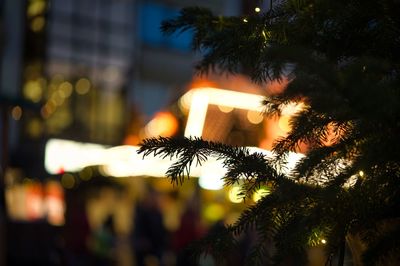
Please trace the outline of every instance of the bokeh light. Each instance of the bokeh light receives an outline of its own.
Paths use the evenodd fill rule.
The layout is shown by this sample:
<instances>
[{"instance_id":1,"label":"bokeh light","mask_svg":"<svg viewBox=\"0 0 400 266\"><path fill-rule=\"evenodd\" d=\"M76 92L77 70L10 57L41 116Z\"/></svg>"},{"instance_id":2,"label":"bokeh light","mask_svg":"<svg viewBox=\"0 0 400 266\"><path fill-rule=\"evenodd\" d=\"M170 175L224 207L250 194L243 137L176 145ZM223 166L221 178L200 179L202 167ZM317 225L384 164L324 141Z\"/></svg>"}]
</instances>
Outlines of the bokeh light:
<instances>
[{"instance_id":1,"label":"bokeh light","mask_svg":"<svg viewBox=\"0 0 400 266\"><path fill-rule=\"evenodd\" d=\"M240 194L241 188L238 186L234 186L229 189L228 194L229 200L233 203L241 203L243 201L243 197Z\"/></svg>"},{"instance_id":2,"label":"bokeh light","mask_svg":"<svg viewBox=\"0 0 400 266\"><path fill-rule=\"evenodd\" d=\"M31 23L31 27L32 31L37 32L42 31L44 28L45 24L45 20L43 16L39 16L39 17L34 18Z\"/></svg>"},{"instance_id":3,"label":"bokeh light","mask_svg":"<svg viewBox=\"0 0 400 266\"><path fill-rule=\"evenodd\" d=\"M221 112L228 113L232 111L233 111L234 108L229 106L219 105L218 106L218 107Z\"/></svg>"},{"instance_id":4,"label":"bokeh light","mask_svg":"<svg viewBox=\"0 0 400 266\"><path fill-rule=\"evenodd\" d=\"M264 119L264 117L262 113L255 111L249 110L247 113L247 119L248 119L250 123L254 124L258 124L261 123Z\"/></svg>"},{"instance_id":5,"label":"bokeh light","mask_svg":"<svg viewBox=\"0 0 400 266\"><path fill-rule=\"evenodd\" d=\"M79 172L79 176L81 180L87 181L91 179L93 174L93 172L92 168L88 167L86 168L85 168L81 171Z\"/></svg>"},{"instance_id":6,"label":"bokeh light","mask_svg":"<svg viewBox=\"0 0 400 266\"><path fill-rule=\"evenodd\" d=\"M177 132L178 128L178 122L174 115L169 112L160 112L155 115L155 117L146 125L145 130L146 136L150 137L155 136L159 136L168 137L173 135Z\"/></svg>"},{"instance_id":7,"label":"bokeh light","mask_svg":"<svg viewBox=\"0 0 400 266\"><path fill-rule=\"evenodd\" d=\"M88 93L90 89L91 85L90 81L86 78L82 78L78 80L75 85L75 89L78 94L83 95Z\"/></svg>"},{"instance_id":8,"label":"bokeh light","mask_svg":"<svg viewBox=\"0 0 400 266\"><path fill-rule=\"evenodd\" d=\"M26 82L23 88L23 95L26 99L31 100L31 101L36 103L40 101L42 97L43 93L43 90L39 81L37 80L31 80L27 82Z\"/></svg>"},{"instance_id":9,"label":"bokeh light","mask_svg":"<svg viewBox=\"0 0 400 266\"><path fill-rule=\"evenodd\" d=\"M64 188L69 189L73 188L75 186L76 180L75 182L75 178L72 174L68 173L66 173L62 175L61 179L61 183Z\"/></svg>"},{"instance_id":10,"label":"bokeh light","mask_svg":"<svg viewBox=\"0 0 400 266\"><path fill-rule=\"evenodd\" d=\"M278 125L281 130L285 132L289 132L291 131L290 120L290 116L286 115L283 115L282 117L281 115L278 121Z\"/></svg>"},{"instance_id":11,"label":"bokeh light","mask_svg":"<svg viewBox=\"0 0 400 266\"><path fill-rule=\"evenodd\" d=\"M262 188L258 189L253 195L253 199L255 203L256 202L260 200L261 198L270 194L270 189L266 188Z\"/></svg>"},{"instance_id":12,"label":"bokeh light","mask_svg":"<svg viewBox=\"0 0 400 266\"><path fill-rule=\"evenodd\" d=\"M43 126L42 122L38 119L34 118L36 119L31 119L28 123L26 128L27 132L32 138L36 138L40 137L43 132Z\"/></svg>"},{"instance_id":13,"label":"bokeh light","mask_svg":"<svg viewBox=\"0 0 400 266\"><path fill-rule=\"evenodd\" d=\"M73 88L71 83L67 82L62 82L64 83L61 83L59 87L59 91L62 92L62 96L65 98L67 98L71 95Z\"/></svg>"},{"instance_id":14,"label":"bokeh light","mask_svg":"<svg viewBox=\"0 0 400 266\"><path fill-rule=\"evenodd\" d=\"M225 213L225 209L224 208L221 204L215 203L211 203L204 208L203 214L206 219L211 222L215 222L220 220L224 217Z\"/></svg>"},{"instance_id":15,"label":"bokeh light","mask_svg":"<svg viewBox=\"0 0 400 266\"><path fill-rule=\"evenodd\" d=\"M16 106L12 108L11 113L13 119L16 120L20 120L22 115L22 108L20 106Z\"/></svg>"}]
</instances>

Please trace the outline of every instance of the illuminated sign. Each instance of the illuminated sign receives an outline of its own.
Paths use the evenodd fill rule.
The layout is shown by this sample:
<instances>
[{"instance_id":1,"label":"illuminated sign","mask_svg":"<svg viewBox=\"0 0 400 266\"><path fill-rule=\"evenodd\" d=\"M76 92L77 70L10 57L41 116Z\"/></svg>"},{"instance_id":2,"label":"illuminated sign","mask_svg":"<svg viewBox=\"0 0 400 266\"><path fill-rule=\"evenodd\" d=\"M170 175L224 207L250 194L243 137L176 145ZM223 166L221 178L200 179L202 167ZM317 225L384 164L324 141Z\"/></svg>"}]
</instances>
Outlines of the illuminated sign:
<instances>
[{"instance_id":1,"label":"illuminated sign","mask_svg":"<svg viewBox=\"0 0 400 266\"><path fill-rule=\"evenodd\" d=\"M184 135L187 137L191 136L201 137L205 121L208 105L213 104L225 108L236 108L254 111L262 113L263 109L262 102L265 98L264 96L253 94L213 88L201 88L197 89L192 89L180 98L180 105L185 108L189 108L189 113Z\"/></svg>"}]
</instances>

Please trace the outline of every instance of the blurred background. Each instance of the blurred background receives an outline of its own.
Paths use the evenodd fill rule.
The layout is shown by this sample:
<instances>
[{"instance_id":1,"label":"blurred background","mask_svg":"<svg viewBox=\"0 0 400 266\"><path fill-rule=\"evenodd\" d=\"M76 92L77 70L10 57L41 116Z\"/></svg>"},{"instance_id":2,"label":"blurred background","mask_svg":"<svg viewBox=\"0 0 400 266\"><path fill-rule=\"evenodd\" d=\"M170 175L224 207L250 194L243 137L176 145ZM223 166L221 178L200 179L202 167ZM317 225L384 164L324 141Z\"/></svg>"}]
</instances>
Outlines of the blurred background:
<instances>
[{"instance_id":1,"label":"blurred background","mask_svg":"<svg viewBox=\"0 0 400 266\"><path fill-rule=\"evenodd\" d=\"M143 158L136 155L137 145L145 138L160 136L200 136L206 139L233 145L252 147L267 153L275 139L289 131L288 119L296 107L290 108L279 117L266 118L262 116L261 101L264 97L281 91L285 83L254 84L245 76L211 74L199 77L194 71L194 65L202 56L191 51L191 32L165 36L158 30L162 21L176 16L182 7L195 5L209 8L219 15L248 15L266 10L269 5L249 0L212 0L207 1L160 0L156 1L126 0L0 0L0 133L1 137L0 222L0 265L191 265L182 249L190 242L223 223L233 223L243 209L268 191L268 187L261 188L252 200L243 201L238 197L238 187L223 188L220 178L224 173L219 162L212 160L201 168L193 169L193 177L181 186L174 186L163 176L171 161L155 158ZM231 265L242 265L242 257L251 240L242 238L243 249L233 255ZM202 265L214 265L212 259L205 257Z\"/></svg>"}]
</instances>

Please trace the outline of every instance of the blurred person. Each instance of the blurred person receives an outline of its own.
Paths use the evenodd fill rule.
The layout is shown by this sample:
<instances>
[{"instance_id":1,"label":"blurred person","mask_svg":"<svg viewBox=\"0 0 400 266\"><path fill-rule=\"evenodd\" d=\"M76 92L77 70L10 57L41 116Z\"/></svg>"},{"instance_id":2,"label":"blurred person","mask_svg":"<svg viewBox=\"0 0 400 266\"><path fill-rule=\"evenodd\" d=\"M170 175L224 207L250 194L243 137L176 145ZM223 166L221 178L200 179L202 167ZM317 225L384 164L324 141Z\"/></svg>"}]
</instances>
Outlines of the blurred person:
<instances>
[{"instance_id":1,"label":"blurred person","mask_svg":"<svg viewBox=\"0 0 400 266\"><path fill-rule=\"evenodd\" d=\"M167 231L163 223L163 219L159 204L159 196L157 191L150 187L148 189L148 193L141 202L137 203L135 214L133 236L132 234L134 252L137 266L164 265L162 260L166 246L167 235Z\"/></svg>"},{"instance_id":2,"label":"blurred person","mask_svg":"<svg viewBox=\"0 0 400 266\"><path fill-rule=\"evenodd\" d=\"M192 265L193 263L192 259L186 248L189 244L198 239L204 236L206 230L201 221L200 208L200 203L197 192L189 202L181 218L180 226L175 232L173 236L172 243L174 250L177 255L177 259L176 266Z\"/></svg>"},{"instance_id":3,"label":"blurred person","mask_svg":"<svg viewBox=\"0 0 400 266\"><path fill-rule=\"evenodd\" d=\"M112 215L109 215L98 229L93 232L90 242L90 248L93 255L93 265L98 266L107 266L116 265L115 253L116 241L116 235L114 225L114 220Z\"/></svg>"},{"instance_id":4,"label":"blurred person","mask_svg":"<svg viewBox=\"0 0 400 266\"><path fill-rule=\"evenodd\" d=\"M64 230L65 250L65 264L68 266L78 266L89 265L91 260L90 251L88 247L88 243L91 235L91 230L86 211L84 196L80 193L74 192L76 193L71 193L67 199L67 204L65 224Z\"/></svg>"}]
</instances>

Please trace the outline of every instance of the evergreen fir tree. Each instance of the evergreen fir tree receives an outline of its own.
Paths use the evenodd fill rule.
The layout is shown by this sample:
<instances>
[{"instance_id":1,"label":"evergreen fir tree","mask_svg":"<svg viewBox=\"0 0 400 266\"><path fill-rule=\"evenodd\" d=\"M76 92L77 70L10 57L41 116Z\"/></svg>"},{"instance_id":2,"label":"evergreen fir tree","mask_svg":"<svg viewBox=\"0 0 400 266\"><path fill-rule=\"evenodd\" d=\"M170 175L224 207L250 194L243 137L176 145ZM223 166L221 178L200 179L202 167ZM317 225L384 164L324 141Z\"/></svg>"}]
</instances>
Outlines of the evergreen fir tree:
<instances>
[{"instance_id":1,"label":"evergreen fir tree","mask_svg":"<svg viewBox=\"0 0 400 266\"><path fill-rule=\"evenodd\" d=\"M211 71L248 74L255 82L264 83L285 78L290 80L283 93L265 99L266 115L278 114L288 102L303 102L304 108L291 119L292 130L287 137L278 140L274 146L275 157L271 159L260 153L251 153L246 148L229 146L196 138L155 138L144 140L139 152L147 155L153 153L161 157L175 156L180 159L171 166L166 174L177 185L190 177L190 165L205 162L211 155L221 159L228 172L224 178L227 186L243 181L242 191L245 198L262 185L269 184L272 192L244 211L236 223L214 232L197 243L198 253L205 251L218 258L235 245L236 237L254 228L260 236L247 260L249 265L268 263L275 265L301 265L307 263L306 249L324 239L328 265L335 256L339 265L343 265L344 245L353 241L360 243L361 256L353 253L353 264L359 259L363 265L386 265L399 263L400 239L400 140L400 0L282 0L273 2L271 9L250 16L236 17L216 16L206 9L196 7L183 9L179 17L162 23L162 29L166 34L189 30L194 31L193 48L204 55L197 68L200 73ZM276 170L278 166L283 165L290 151L295 151L299 143L307 143L309 150L291 173L286 175Z\"/></svg>"}]
</instances>

